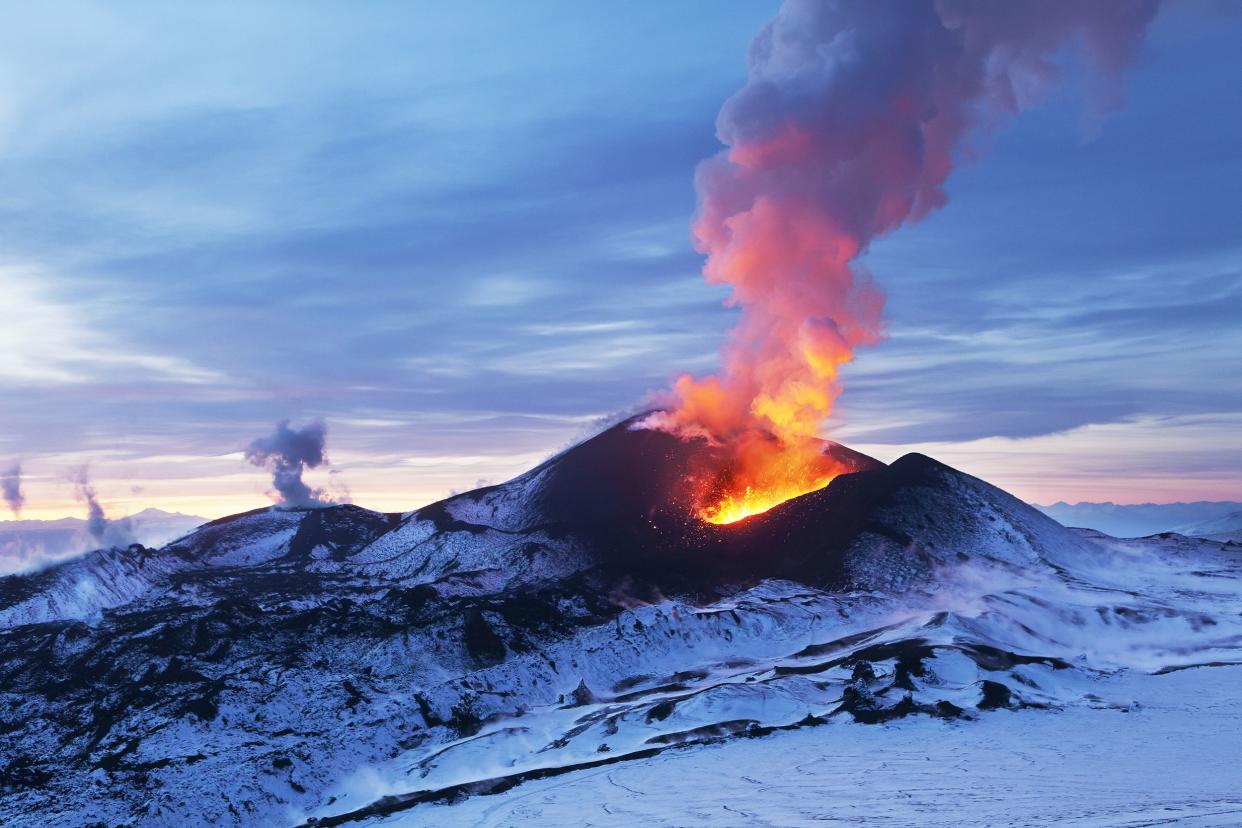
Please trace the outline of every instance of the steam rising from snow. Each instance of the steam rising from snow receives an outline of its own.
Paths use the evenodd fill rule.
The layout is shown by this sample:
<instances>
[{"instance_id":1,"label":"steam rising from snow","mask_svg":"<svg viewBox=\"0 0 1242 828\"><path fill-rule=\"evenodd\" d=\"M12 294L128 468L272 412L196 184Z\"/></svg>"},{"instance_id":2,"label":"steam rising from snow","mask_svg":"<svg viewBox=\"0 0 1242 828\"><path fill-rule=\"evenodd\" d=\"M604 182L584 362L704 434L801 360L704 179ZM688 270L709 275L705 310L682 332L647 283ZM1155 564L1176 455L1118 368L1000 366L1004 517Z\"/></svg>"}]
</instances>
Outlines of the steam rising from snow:
<instances>
[{"instance_id":1,"label":"steam rising from snow","mask_svg":"<svg viewBox=\"0 0 1242 828\"><path fill-rule=\"evenodd\" d=\"M245 451L245 458L256 467L272 469L273 487L282 505L293 506L312 506L329 504L333 501L324 490L311 488L302 479L304 468L316 468L329 462L325 452L326 436L326 424L318 419L299 429L291 429L289 419L278 423L272 434L254 440Z\"/></svg>"}]
</instances>

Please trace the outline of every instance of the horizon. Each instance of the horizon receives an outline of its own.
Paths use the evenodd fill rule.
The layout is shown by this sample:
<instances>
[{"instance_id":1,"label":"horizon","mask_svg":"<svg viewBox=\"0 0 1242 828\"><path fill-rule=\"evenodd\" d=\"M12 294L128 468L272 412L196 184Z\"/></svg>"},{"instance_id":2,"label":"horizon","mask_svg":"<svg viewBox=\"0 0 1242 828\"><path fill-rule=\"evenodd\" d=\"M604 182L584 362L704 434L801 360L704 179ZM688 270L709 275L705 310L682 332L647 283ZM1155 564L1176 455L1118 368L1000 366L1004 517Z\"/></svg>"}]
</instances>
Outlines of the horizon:
<instances>
[{"instance_id":1,"label":"horizon","mask_svg":"<svg viewBox=\"0 0 1242 828\"><path fill-rule=\"evenodd\" d=\"M157 512L170 516L200 518L208 522L265 508L302 510L350 505L383 513L409 513L455 495L467 493L478 486L451 491L442 498L412 505L406 508L392 510L374 509L352 501L327 502L305 506L294 506L270 501L235 512L213 515L163 509L156 506L146 506L136 511L108 515L109 520L128 520L147 512ZM1037 508L1044 509L1059 506L1075 507L1094 506L1110 506L1122 508L1212 505L1242 505L1242 500L1223 499L1122 502L1116 501L1024 501ZM81 514L63 513L37 517L27 514L25 509L21 518L0 518L0 525L71 520L86 522L89 518Z\"/></svg>"},{"instance_id":2,"label":"horizon","mask_svg":"<svg viewBox=\"0 0 1242 828\"><path fill-rule=\"evenodd\" d=\"M27 519L79 517L87 508L74 495L83 468L110 516L153 508L212 519L271 505L269 474L245 462L246 448L283 420L327 423L327 465L305 471L307 484L375 511L404 512L471 488L512 478L666 389L679 372L711 373L737 313L722 286L705 284L690 234L696 165L720 149L713 128L722 103L745 82L747 46L780 4L735 2L617 10L553 4L556 14L492 3L467 20L447 8L407 7L360 18L328 5L294 17L272 9L81 7L81 28L57 26L50 11L26 6L12 15L0 61L7 107L0 115L5 224L0 286L17 312L0 334L0 468L20 461ZM1040 108L1018 115L948 181L949 204L919 224L877 240L862 260L888 296L885 338L846 366L840 403L821 434L886 462L916 450L1037 504L1104 502L1131 505L1242 499L1242 381L1233 355L1242 350L1242 277L1235 217L1242 213L1242 112L1208 105L1232 96L1234 49L1242 17L1166 6L1151 27L1143 52L1124 78L1126 106L1102 119L1092 114L1079 83L1068 83Z\"/></svg>"}]
</instances>

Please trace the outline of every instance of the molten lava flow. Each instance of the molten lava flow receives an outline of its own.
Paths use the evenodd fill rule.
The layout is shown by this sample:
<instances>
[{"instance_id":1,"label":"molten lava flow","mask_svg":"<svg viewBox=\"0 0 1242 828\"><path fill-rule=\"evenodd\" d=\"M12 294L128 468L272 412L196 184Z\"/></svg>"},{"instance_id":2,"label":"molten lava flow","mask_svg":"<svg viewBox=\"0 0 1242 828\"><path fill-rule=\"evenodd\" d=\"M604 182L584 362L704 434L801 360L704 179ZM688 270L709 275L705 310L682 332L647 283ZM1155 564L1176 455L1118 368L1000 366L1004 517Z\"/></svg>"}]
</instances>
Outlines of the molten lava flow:
<instances>
[{"instance_id":1,"label":"molten lava flow","mask_svg":"<svg viewBox=\"0 0 1242 828\"><path fill-rule=\"evenodd\" d=\"M946 205L945 181L972 144L1012 114L1039 101L1056 77L1063 48L1080 47L1087 67L1097 70L1105 109L1119 102L1110 82L1135 55L1158 0L1083 3L1078 0L1011 0L1002 4L965 0L915 0L827 3L820 0L788 0L751 45L748 82L721 109L716 130L726 149L700 165L695 176L699 202L693 233L708 282L731 286L729 302L742 312L723 354L720 377L678 378L664 412L650 418L649 426L709 439L720 465L702 477L699 516L715 523L730 523L827 484L840 471L823 458L816 438L839 393L839 371L858 347L880 338L883 299L859 261L873 241Z\"/></svg>"},{"instance_id":2,"label":"molten lava flow","mask_svg":"<svg viewBox=\"0 0 1242 828\"><path fill-rule=\"evenodd\" d=\"M714 502L700 508L698 514L706 522L721 525L733 523L754 515L763 513L788 500L826 487L835 475L828 475L799 480L778 480L768 487L757 489L752 486L746 486L740 491L726 491Z\"/></svg>"},{"instance_id":3,"label":"molten lava flow","mask_svg":"<svg viewBox=\"0 0 1242 828\"><path fill-rule=\"evenodd\" d=\"M729 447L729 459L724 466L701 479L697 494L698 516L705 521L716 524L729 524L766 511L792 498L824 488L833 478L847 470L822 452L822 443L816 440L806 440L791 445L773 436L753 433L745 437L739 437Z\"/></svg>"}]
</instances>

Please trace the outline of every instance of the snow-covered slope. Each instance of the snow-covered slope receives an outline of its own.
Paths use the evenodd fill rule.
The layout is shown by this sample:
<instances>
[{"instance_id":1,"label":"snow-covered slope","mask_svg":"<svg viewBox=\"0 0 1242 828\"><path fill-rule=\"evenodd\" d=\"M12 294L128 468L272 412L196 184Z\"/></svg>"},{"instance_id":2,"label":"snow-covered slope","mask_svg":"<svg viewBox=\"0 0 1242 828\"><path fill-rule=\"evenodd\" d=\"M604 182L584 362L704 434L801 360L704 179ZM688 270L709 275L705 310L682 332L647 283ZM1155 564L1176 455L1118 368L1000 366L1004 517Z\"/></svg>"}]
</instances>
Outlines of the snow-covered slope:
<instances>
[{"instance_id":1,"label":"snow-covered slope","mask_svg":"<svg viewBox=\"0 0 1242 828\"><path fill-rule=\"evenodd\" d=\"M1242 667L1182 671L1154 678L1125 672L1097 678L1107 695L1126 699L1124 707L1072 706L1053 714L1035 709L995 713L967 722L917 717L882 728L843 722L827 728L807 728L666 751L645 758L536 779L497 794L427 804L372 822L393 828L523 826L621 828L642 825L730 828L745 826L878 825L893 828L1043 828L1047 826L1223 828L1242 824L1238 769L1242 761L1242 715L1237 696Z\"/></svg>"},{"instance_id":2,"label":"snow-covered slope","mask_svg":"<svg viewBox=\"0 0 1242 828\"><path fill-rule=\"evenodd\" d=\"M101 549L43 571L21 576L0 577L0 626L11 626L63 619L82 619L95 616L103 609L127 604L147 593L154 583L161 581L181 565L176 559L134 544L126 549Z\"/></svg>"},{"instance_id":3,"label":"snow-covered slope","mask_svg":"<svg viewBox=\"0 0 1242 828\"><path fill-rule=\"evenodd\" d=\"M340 558L392 526L396 518L349 506L326 509L263 509L211 522L155 551L137 544L121 549L101 549L34 573L0 578L0 627L59 620L86 620L98 618L101 612L140 600L185 603L207 602L249 590L250 582L280 572L301 572L318 557ZM211 585L220 583L222 592L212 591Z\"/></svg>"},{"instance_id":4,"label":"snow-covered slope","mask_svg":"<svg viewBox=\"0 0 1242 828\"><path fill-rule=\"evenodd\" d=\"M1198 522L1176 527L1170 531L1189 536L1204 537L1216 540L1242 543L1242 510L1236 510L1224 516L1211 520Z\"/></svg>"},{"instance_id":5,"label":"snow-covered slope","mask_svg":"<svg viewBox=\"0 0 1242 828\"><path fill-rule=\"evenodd\" d=\"M79 555L103 545L89 533L85 519L64 518L56 520L30 520L0 521L0 575L37 568ZM161 546L187 533L207 521L203 518L153 509L147 509L133 515L111 521L104 542L118 541L123 545L134 542L151 547Z\"/></svg>"},{"instance_id":6,"label":"snow-covered slope","mask_svg":"<svg viewBox=\"0 0 1242 828\"><path fill-rule=\"evenodd\" d=\"M512 481L395 516L345 506L303 511L262 510L214 522L159 550L135 548L0 582L0 725L0 822L17 825L69 824L150 825L349 824L388 819L446 821L433 803L507 790L530 781L695 750L707 744L853 722L950 721L969 727L1000 709L1116 711L1131 701L1103 678L1121 673L1156 682L1195 665L1242 663L1242 549L1182 535L1127 541L1067 529L996 488L917 454L887 466L831 445L860 469L821 490L729 527L710 526L693 519L681 499L702 445L622 424ZM72 600L74 585L85 582L106 599Z\"/></svg>"}]
</instances>

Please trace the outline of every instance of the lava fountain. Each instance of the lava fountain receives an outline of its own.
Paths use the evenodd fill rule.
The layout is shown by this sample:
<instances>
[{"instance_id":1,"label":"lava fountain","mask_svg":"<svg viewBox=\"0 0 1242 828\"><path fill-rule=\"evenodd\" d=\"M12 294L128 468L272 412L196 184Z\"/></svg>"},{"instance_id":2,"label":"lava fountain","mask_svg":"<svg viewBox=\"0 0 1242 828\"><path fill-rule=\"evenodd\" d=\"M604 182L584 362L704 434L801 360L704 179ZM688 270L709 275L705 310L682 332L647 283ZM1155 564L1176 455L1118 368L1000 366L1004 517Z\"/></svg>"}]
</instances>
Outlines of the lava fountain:
<instances>
[{"instance_id":1,"label":"lava fountain","mask_svg":"<svg viewBox=\"0 0 1242 828\"><path fill-rule=\"evenodd\" d=\"M881 336L883 296L860 261L873 241L947 203L944 183L961 155L1014 113L1038 102L1058 77L1061 58L1072 50L1095 75L1092 102L1101 113L1119 104L1118 72L1134 58L1158 0L1014 0L1004 3L969 0L789 0L751 44L747 84L723 105L716 131L726 149L697 167L698 208L692 233L708 282L732 287L728 302L742 313L722 352L720 376L677 378L663 408L645 425L711 441L723 460L698 478L700 518L726 524L766 510L788 499L821 488L844 470L823 454L819 434L840 392L840 371L859 347L876 343Z\"/></svg>"}]
</instances>

